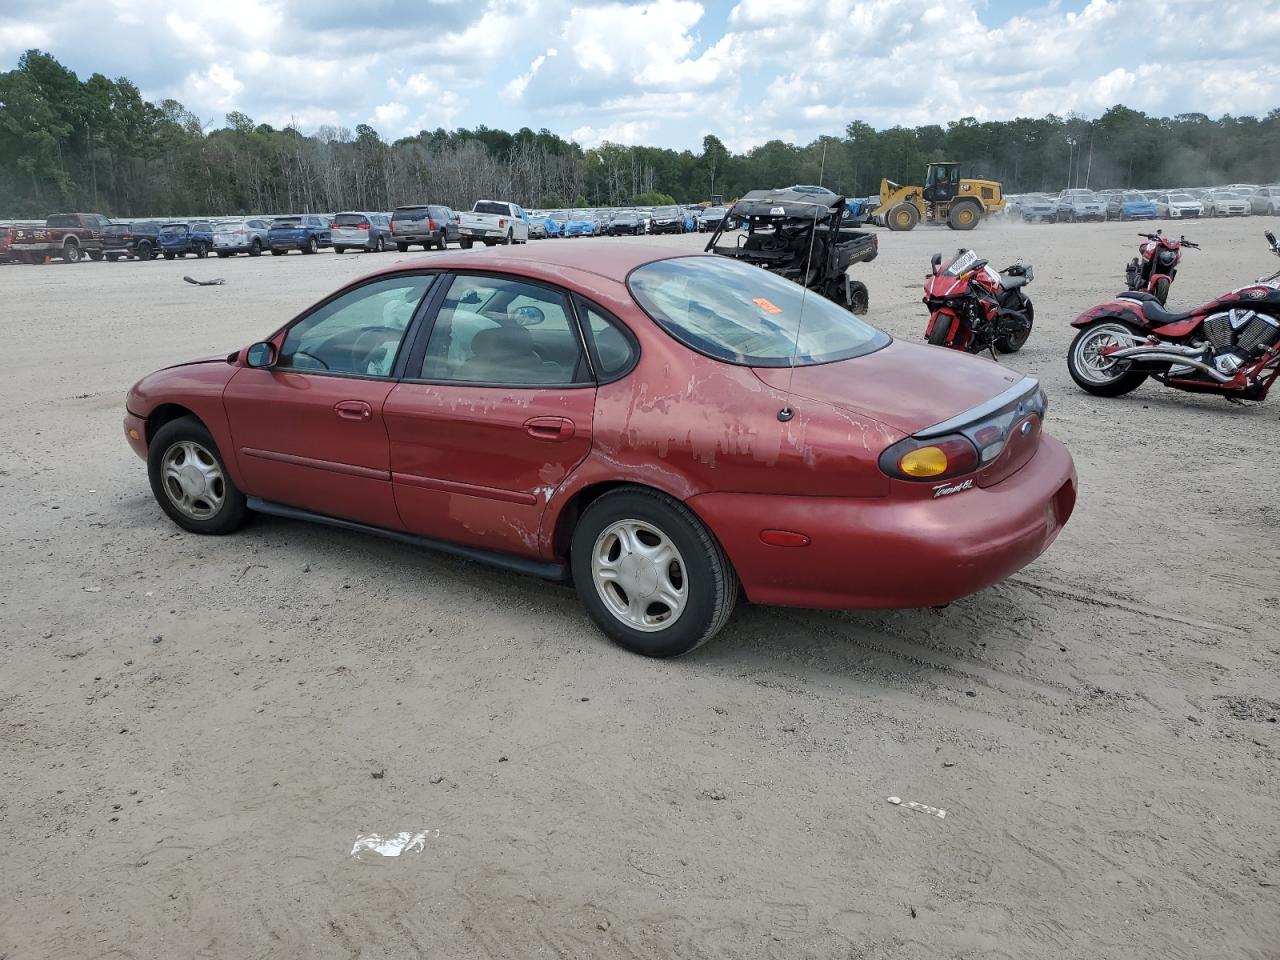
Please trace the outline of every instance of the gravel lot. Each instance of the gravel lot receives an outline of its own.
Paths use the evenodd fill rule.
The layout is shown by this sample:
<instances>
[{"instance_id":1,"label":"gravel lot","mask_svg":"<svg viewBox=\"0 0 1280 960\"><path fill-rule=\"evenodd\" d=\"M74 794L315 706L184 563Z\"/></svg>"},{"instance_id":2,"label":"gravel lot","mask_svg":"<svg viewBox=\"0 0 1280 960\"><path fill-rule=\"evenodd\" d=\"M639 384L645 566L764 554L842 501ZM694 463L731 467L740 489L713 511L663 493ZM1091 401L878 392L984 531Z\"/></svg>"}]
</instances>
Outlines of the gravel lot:
<instances>
[{"instance_id":1,"label":"gravel lot","mask_svg":"<svg viewBox=\"0 0 1280 960\"><path fill-rule=\"evenodd\" d=\"M882 256L854 272L871 287L872 319L898 337L923 339L921 283L931 252L968 241L1000 267L1020 254L1035 266L1036 331L1012 365L1042 378L1052 398L1049 428L1073 450L1082 483L1078 512L1049 553L1009 582L941 610L841 614L741 606L720 638L684 660L650 663L606 644L567 589L337 530L266 518L232 538L183 534L162 516L119 426L125 389L152 368L248 344L343 281L404 254L0 267L9 418L0 427L0 840L0 958L729 958L1273 958L1280 955L1280 581L1279 399L1245 408L1147 385L1122 400L1091 399L1072 385L1064 364L1072 316L1120 288L1136 225L983 226L967 236L933 228L880 236ZM1188 251L1170 306L1196 304L1276 267L1257 218L1189 224L1204 251ZM358 833L432 830L423 851L375 865L351 859ZM890 795L945 808L945 820L885 802ZM226 277L223 287L190 287L182 275ZM701 237L650 240L695 250Z\"/></svg>"}]
</instances>

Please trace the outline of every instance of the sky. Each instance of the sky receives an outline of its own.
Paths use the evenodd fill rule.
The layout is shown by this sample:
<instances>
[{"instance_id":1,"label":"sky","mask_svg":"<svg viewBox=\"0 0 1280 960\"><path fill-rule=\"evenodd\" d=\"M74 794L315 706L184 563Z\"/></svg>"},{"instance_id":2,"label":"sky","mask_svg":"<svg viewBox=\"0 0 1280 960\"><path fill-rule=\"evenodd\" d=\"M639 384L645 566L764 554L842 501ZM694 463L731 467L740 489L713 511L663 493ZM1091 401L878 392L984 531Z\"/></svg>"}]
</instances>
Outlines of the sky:
<instances>
[{"instance_id":1,"label":"sky","mask_svg":"<svg viewBox=\"0 0 1280 960\"><path fill-rule=\"evenodd\" d=\"M1076 113L1092 118L1118 102L1151 114L1263 115L1280 104L1280 0L858 0L614 0L188 0L178 3L155 0L0 0L0 70L11 69L26 48L43 48L84 78L95 72L132 79L148 99L174 98L215 128L234 109L279 128L294 122L302 130L368 123L390 140L439 127L547 128L591 148L604 141L699 150L704 134L715 133L736 153L775 138L804 144L823 134L840 135L853 119L877 127Z\"/></svg>"}]
</instances>

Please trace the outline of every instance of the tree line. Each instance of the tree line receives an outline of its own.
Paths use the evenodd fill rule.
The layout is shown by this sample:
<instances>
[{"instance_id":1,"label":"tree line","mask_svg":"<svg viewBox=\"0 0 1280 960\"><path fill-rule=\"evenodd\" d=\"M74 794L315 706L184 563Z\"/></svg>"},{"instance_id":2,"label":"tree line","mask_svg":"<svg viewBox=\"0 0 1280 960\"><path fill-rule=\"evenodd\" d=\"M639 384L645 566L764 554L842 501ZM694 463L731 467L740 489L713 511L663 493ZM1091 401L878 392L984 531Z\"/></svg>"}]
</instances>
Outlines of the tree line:
<instances>
[{"instance_id":1,"label":"tree line","mask_svg":"<svg viewBox=\"0 0 1280 960\"><path fill-rule=\"evenodd\" d=\"M856 119L838 136L824 136L804 146L775 140L735 155L714 134L705 136L699 151L605 143L589 150L548 130L438 129L388 143L371 126L323 127L308 136L292 125L279 130L234 111L214 130L175 100L148 102L130 80L94 74L84 81L49 54L31 49L0 80L0 217L43 217L54 210L94 211L117 217L380 210L427 200L465 209L477 198L509 199L530 207L611 206L647 200L692 202L796 183L819 183L847 196L874 195L883 176L900 183L919 183L929 160L960 160L964 176L988 176L1002 181L1007 192L1056 191L1065 188L1193 186L1280 180L1280 107L1261 118L1183 114L1159 119L1117 104L1095 121L1077 116L981 121L968 117L947 123L877 130Z\"/></svg>"}]
</instances>

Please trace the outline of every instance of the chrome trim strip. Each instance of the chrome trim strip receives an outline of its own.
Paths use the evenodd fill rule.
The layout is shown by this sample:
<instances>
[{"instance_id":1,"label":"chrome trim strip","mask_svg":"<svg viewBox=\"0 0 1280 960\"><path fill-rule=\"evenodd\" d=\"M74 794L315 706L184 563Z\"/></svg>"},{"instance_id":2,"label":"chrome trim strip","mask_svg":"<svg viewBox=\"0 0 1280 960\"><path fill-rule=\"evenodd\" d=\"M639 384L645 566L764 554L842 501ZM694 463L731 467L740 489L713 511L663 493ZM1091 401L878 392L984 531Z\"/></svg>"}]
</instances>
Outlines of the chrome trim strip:
<instances>
[{"instance_id":1,"label":"chrome trim strip","mask_svg":"<svg viewBox=\"0 0 1280 960\"><path fill-rule=\"evenodd\" d=\"M987 417L1038 389L1040 384L1035 377L1027 376L992 399L950 418L915 432L912 436L918 438L925 439L950 433L977 420Z\"/></svg>"}]
</instances>

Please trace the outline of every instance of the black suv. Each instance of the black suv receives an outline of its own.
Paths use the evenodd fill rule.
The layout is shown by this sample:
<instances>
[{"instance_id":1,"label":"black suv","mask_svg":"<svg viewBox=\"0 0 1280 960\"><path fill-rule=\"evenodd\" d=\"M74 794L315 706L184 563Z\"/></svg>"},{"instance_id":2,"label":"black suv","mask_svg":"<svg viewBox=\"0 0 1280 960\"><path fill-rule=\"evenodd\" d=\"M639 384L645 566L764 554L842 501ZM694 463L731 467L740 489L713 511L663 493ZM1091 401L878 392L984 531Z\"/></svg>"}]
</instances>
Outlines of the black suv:
<instances>
[{"instance_id":1,"label":"black suv","mask_svg":"<svg viewBox=\"0 0 1280 960\"><path fill-rule=\"evenodd\" d=\"M105 259L115 261L121 258L147 260L155 258L159 252L159 242L158 237L160 226L159 222L118 222L110 224L103 228L102 242Z\"/></svg>"}]
</instances>

